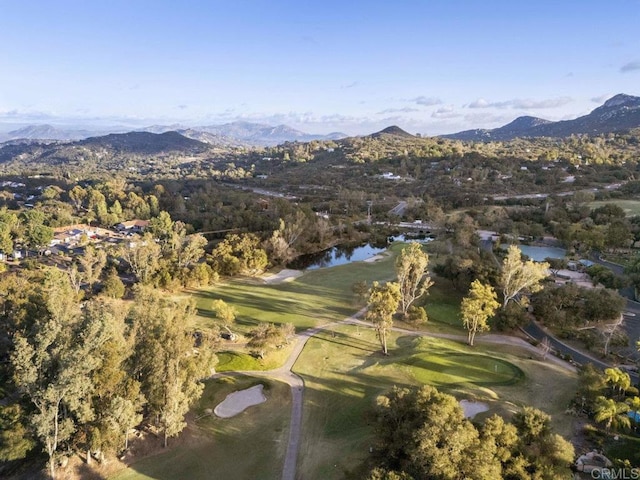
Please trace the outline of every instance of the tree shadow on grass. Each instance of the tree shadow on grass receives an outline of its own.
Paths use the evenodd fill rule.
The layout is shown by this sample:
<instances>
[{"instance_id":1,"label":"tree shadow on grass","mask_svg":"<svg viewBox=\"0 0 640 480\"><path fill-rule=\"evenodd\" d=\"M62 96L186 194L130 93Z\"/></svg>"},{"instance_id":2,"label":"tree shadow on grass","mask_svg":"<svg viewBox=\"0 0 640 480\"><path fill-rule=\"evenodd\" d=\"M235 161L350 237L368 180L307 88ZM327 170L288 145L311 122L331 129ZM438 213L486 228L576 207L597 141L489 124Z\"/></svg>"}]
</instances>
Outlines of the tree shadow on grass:
<instances>
[{"instance_id":1,"label":"tree shadow on grass","mask_svg":"<svg viewBox=\"0 0 640 480\"><path fill-rule=\"evenodd\" d=\"M357 339L350 335L335 330L321 331L312 338L315 340L322 341L371 353L375 352L381 348L377 342L375 343L367 341L363 339Z\"/></svg>"}]
</instances>

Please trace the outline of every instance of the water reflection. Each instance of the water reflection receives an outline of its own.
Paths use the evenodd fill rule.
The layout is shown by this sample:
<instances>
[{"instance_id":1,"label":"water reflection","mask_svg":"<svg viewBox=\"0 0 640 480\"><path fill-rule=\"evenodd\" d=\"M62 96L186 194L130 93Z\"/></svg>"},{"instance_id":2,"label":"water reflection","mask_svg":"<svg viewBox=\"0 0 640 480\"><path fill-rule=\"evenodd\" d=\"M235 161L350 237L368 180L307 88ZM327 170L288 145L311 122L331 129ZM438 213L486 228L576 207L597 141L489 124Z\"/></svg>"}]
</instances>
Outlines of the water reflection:
<instances>
[{"instance_id":1,"label":"water reflection","mask_svg":"<svg viewBox=\"0 0 640 480\"><path fill-rule=\"evenodd\" d=\"M376 247L369 244L360 246L344 245L334 247L325 251L301 256L289 264L286 268L311 270L316 269L336 266L358 261L362 261L372 257L386 250L386 247Z\"/></svg>"},{"instance_id":2,"label":"water reflection","mask_svg":"<svg viewBox=\"0 0 640 480\"><path fill-rule=\"evenodd\" d=\"M313 254L303 255L292 261L286 268L302 270L302 269L311 270L330 267L347 264L353 262L365 260L385 251L387 247L384 245L368 243L364 245L340 245L324 251ZM426 243L433 239L429 237L423 237L419 238L402 235L387 237L387 243L416 241L422 243Z\"/></svg>"}]
</instances>

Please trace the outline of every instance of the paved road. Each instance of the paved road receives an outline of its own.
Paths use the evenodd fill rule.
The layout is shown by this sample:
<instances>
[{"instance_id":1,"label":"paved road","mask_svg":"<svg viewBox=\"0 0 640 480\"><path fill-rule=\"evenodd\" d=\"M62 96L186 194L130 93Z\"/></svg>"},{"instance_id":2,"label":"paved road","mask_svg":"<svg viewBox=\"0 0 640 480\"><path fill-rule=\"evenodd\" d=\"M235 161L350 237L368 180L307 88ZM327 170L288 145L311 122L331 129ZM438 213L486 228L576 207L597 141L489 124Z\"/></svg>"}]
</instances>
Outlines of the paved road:
<instances>
[{"instance_id":1,"label":"paved road","mask_svg":"<svg viewBox=\"0 0 640 480\"><path fill-rule=\"evenodd\" d=\"M391 209L388 213L392 215L402 216L408 204L406 201L400 201L395 207Z\"/></svg>"},{"instance_id":2,"label":"paved road","mask_svg":"<svg viewBox=\"0 0 640 480\"><path fill-rule=\"evenodd\" d=\"M619 290L620 294L627 299L627 301L625 313L626 313L622 328L629 338L629 347L622 349L621 353L637 361L640 360L640 353L635 346L636 341L640 339L640 303L634 300L634 291L632 287L626 287ZM594 254L589 258L594 262L610 269L616 276L624 276L624 269L621 265L600 259L599 255Z\"/></svg>"},{"instance_id":3,"label":"paved road","mask_svg":"<svg viewBox=\"0 0 640 480\"><path fill-rule=\"evenodd\" d=\"M229 375L244 375L274 379L285 382L290 385L292 396L292 407L288 441L281 480L295 480L298 454L302 431L304 388L304 380L291 370L305 346L308 340L319 332L331 327L342 324L349 324L372 328L372 324L359 319L367 309L361 309L360 311L345 319L309 329L296 335L296 343L292 352L283 366L269 371L241 371L218 373L213 377L221 377ZM526 349L535 354L541 355L541 351L521 338L496 334L489 334L476 336L476 343L502 344L513 345ZM408 335L444 338L465 343L467 339L466 335L433 333L429 332L408 330L395 327L391 330ZM570 370L575 370L574 366L554 356L548 356L545 360Z\"/></svg>"},{"instance_id":4,"label":"paved road","mask_svg":"<svg viewBox=\"0 0 640 480\"><path fill-rule=\"evenodd\" d=\"M292 406L289 431L289 435L281 480L295 480L298 453L302 431L304 384L303 379L292 371L293 366L297 360L308 340L319 332L329 327L344 323L354 322L356 318L364 313L364 308L352 316L340 321L330 323L306 330L295 336L295 345L285 364L277 369L266 371L247 371L225 372L214 375L214 377L222 377L228 375L244 375L274 379L287 383L291 387L292 401Z\"/></svg>"},{"instance_id":5,"label":"paved road","mask_svg":"<svg viewBox=\"0 0 640 480\"><path fill-rule=\"evenodd\" d=\"M532 321L525 327L523 329L527 334L538 341L542 341L545 337L549 339L549 342L553 349L562 354L566 355L570 355L572 360L578 364L583 365L590 363L599 368L603 369L611 367L612 365L604 362L584 352L578 350L558 339L544 329L537 323ZM629 372L632 380L634 384L638 382L639 378L637 373Z\"/></svg>"}]
</instances>

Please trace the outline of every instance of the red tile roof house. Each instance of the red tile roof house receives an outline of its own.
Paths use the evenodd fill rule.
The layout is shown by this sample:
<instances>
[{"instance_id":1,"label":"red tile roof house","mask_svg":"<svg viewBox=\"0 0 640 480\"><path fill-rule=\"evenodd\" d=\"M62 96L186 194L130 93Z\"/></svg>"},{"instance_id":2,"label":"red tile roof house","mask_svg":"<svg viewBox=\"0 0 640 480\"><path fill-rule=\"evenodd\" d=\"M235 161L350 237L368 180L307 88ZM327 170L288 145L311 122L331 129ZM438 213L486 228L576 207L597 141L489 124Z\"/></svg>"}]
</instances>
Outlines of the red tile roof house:
<instances>
[{"instance_id":1,"label":"red tile roof house","mask_svg":"<svg viewBox=\"0 0 640 480\"><path fill-rule=\"evenodd\" d=\"M119 231L122 232L140 233L144 231L149 225L149 221L136 219L134 220L128 221L117 224L115 228Z\"/></svg>"}]
</instances>

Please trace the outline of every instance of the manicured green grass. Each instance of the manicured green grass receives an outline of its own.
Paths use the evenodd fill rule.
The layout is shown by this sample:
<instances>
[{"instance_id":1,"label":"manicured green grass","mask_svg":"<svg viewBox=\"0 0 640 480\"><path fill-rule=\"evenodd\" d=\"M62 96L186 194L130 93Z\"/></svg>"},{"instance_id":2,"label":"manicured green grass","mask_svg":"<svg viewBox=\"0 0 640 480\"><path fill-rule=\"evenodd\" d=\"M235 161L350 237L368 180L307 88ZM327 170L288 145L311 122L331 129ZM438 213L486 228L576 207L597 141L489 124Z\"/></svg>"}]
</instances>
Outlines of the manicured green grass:
<instances>
[{"instance_id":1,"label":"manicured green grass","mask_svg":"<svg viewBox=\"0 0 640 480\"><path fill-rule=\"evenodd\" d=\"M237 416L227 419L205 416L198 420L190 439L164 453L144 458L131 465L128 469L114 477L115 480L135 480L158 479L166 480L253 479L280 479L288 437L291 403L290 389L288 385L274 381L244 377L229 377L209 381L197 408L192 412L199 418L208 407L212 409L230 393L261 383L265 386L264 391L268 401L249 408Z\"/></svg>"},{"instance_id":2,"label":"manicured green grass","mask_svg":"<svg viewBox=\"0 0 640 480\"><path fill-rule=\"evenodd\" d=\"M629 459L633 467L640 467L640 437L617 433L617 440L615 440L613 435L609 435L605 441L604 449L607 457L611 459Z\"/></svg>"},{"instance_id":3,"label":"manicured green grass","mask_svg":"<svg viewBox=\"0 0 640 480\"><path fill-rule=\"evenodd\" d=\"M265 284L256 279L246 279L234 280L208 288L187 291L196 299L198 310L197 325L204 328L216 321L210 309L212 300L221 299L236 308L238 313L234 330L245 334L260 322L291 323L300 330L342 319L349 316L363 306L362 301L357 301L352 290L353 283L361 281L387 280L393 278L393 257L399 246L394 245L384 259L376 262L356 262L346 265L310 271L295 280L278 284Z\"/></svg>"},{"instance_id":4,"label":"manicured green grass","mask_svg":"<svg viewBox=\"0 0 640 480\"><path fill-rule=\"evenodd\" d=\"M428 291L428 295L424 297L421 301L427 312L429 322L439 323L453 327L457 330L462 331L462 322L460 318L460 305L462 298L462 294L453 288L448 280L435 277L434 284Z\"/></svg>"},{"instance_id":5,"label":"manicured green grass","mask_svg":"<svg viewBox=\"0 0 640 480\"><path fill-rule=\"evenodd\" d=\"M439 351L436 356L432 353L416 354L407 359L404 364L413 367L412 372L416 380L420 383L425 383L440 386L446 386L452 384L464 384L469 383L477 385L486 385L490 386L500 384L508 385L517 383L524 378L524 373L517 367L510 363L503 360L483 355L463 353L450 353Z\"/></svg>"},{"instance_id":6,"label":"manicured green grass","mask_svg":"<svg viewBox=\"0 0 640 480\"><path fill-rule=\"evenodd\" d=\"M310 340L293 369L304 378L306 385L303 436L299 462L300 478L343 478L347 472L367 457L372 440L372 428L368 414L377 396L394 386L418 385L426 382L461 398L471 398L488 402L491 410L479 418L495 413L510 415L520 405L532 405L551 413L558 433L570 434L571 419L566 419L563 414L576 387L575 374L545 363L529 359L529 352L511 347L478 345L470 348L464 344L441 339L404 336L392 333L389 339L390 354L386 357L380 353L380 346L372 330L364 327L340 326L333 332L323 332Z\"/></svg>"},{"instance_id":7,"label":"manicured green grass","mask_svg":"<svg viewBox=\"0 0 640 480\"><path fill-rule=\"evenodd\" d=\"M293 344L286 347L269 353L264 359L260 359L244 352L230 351L221 352L217 354L218 360L216 367L216 372L240 371L263 370L269 370L277 368L285 362L292 350Z\"/></svg>"},{"instance_id":8,"label":"manicured green grass","mask_svg":"<svg viewBox=\"0 0 640 480\"><path fill-rule=\"evenodd\" d=\"M633 216L640 215L640 200L609 200L605 201L595 201L588 203L592 210L607 204L613 204L617 205L622 208L625 212L627 216Z\"/></svg>"}]
</instances>

